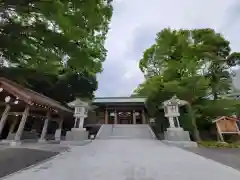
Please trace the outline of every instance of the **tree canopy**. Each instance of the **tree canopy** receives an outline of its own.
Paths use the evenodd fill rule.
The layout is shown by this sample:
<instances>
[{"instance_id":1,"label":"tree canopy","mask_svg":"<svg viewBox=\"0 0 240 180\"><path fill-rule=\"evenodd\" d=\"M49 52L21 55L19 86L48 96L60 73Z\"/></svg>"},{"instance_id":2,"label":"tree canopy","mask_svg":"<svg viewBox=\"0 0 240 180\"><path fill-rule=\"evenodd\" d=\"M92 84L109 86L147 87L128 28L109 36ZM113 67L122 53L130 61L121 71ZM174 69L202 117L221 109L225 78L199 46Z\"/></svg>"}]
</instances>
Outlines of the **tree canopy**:
<instances>
[{"instance_id":1,"label":"tree canopy","mask_svg":"<svg viewBox=\"0 0 240 180\"><path fill-rule=\"evenodd\" d=\"M217 116L226 115L231 115L236 111L236 107L239 102L232 100L227 100L222 98L222 95L229 93L232 88L231 67L239 64L240 53L236 52L231 52L230 46L230 42L227 40L220 34L211 29L200 29L186 30L182 29L178 30L164 29L157 34L155 43L145 51L143 57L140 61L139 66L146 78L145 82L138 87L135 91L134 94L144 95L148 97L148 105L150 110L153 115L158 111L158 106L165 100L176 94L179 98L187 101L188 103L187 107L193 130L193 135L196 140L200 140L200 138L197 126L205 119L209 120Z\"/></svg>"},{"instance_id":2,"label":"tree canopy","mask_svg":"<svg viewBox=\"0 0 240 180\"><path fill-rule=\"evenodd\" d=\"M67 73L62 73L58 75L50 73L45 73L36 70L24 68L9 68L3 67L5 68L0 68L0 76L7 78L23 85L28 88L45 95L58 101L64 104L74 100L78 97L86 99L92 99L94 95L94 91L97 89L97 85L96 76L93 75L85 71L81 73L73 73L75 72Z\"/></svg>"},{"instance_id":3,"label":"tree canopy","mask_svg":"<svg viewBox=\"0 0 240 180\"><path fill-rule=\"evenodd\" d=\"M84 69L90 72L96 73L101 71L102 63L105 59L106 55L106 50L104 47L104 43L108 29L108 25L112 15L112 9L111 0L51 0L47 1L25 0L4 0L0 2L0 51L1 59L11 64L18 65L29 68L36 68L39 70L58 73L59 69L63 66L73 71L80 72Z\"/></svg>"}]
</instances>

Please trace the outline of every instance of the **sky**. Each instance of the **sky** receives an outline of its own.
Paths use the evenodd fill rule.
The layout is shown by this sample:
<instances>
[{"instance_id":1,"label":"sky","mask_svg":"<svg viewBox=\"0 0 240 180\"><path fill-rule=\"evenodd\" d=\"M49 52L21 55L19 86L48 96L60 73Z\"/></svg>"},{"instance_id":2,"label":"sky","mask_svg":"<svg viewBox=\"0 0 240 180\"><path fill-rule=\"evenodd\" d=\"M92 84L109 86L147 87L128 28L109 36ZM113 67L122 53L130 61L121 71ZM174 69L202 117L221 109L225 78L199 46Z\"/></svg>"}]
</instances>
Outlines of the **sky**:
<instances>
[{"instance_id":1,"label":"sky","mask_svg":"<svg viewBox=\"0 0 240 180\"><path fill-rule=\"evenodd\" d=\"M139 68L139 61L141 58L145 49L149 48L154 42L156 33L167 27L175 29L184 28L188 29L197 28L212 28L221 33L231 42L231 47L233 51L240 51L240 0L114 0L113 6L114 10L107 39L105 45L108 52L107 58L103 64L103 72L98 75L98 89L95 95L99 97L118 96L130 96L135 88L144 81L143 75ZM240 83L238 80L234 80L236 86L240 88Z\"/></svg>"}]
</instances>

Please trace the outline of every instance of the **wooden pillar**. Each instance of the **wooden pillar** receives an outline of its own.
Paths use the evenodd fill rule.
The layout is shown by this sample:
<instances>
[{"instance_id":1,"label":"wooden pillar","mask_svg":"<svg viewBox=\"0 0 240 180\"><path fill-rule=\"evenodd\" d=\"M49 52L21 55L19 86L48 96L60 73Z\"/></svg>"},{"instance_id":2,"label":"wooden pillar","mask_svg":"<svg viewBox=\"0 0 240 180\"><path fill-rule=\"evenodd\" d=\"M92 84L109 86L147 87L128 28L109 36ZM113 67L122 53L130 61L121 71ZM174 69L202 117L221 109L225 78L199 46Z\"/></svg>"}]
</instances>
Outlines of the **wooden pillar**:
<instances>
[{"instance_id":1,"label":"wooden pillar","mask_svg":"<svg viewBox=\"0 0 240 180\"><path fill-rule=\"evenodd\" d=\"M146 124L146 121L144 109L143 108L141 113L142 115L142 124Z\"/></svg>"},{"instance_id":2,"label":"wooden pillar","mask_svg":"<svg viewBox=\"0 0 240 180\"><path fill-rule=\"evenodd\" d=\"M54 136L56 141L60 141L61 140L62 130L63 122L64 118L61 116L59 121L58 122L58 129L56 129L55 134Z\"/></svg>"},{"instance_id":3,"label":"wooden pillar","mask_svg":"<svg viewBox=\"0 0 240 180\"><path fill-rule=\"evenodd\" d=\"M58 124L59 125L58 129L62 129L64 118L63 120L62 116Z\"/></svg>"},{"instance_id":4,"label":"wooden pillar","mask_svg":"<svg viewBox=\"0 0 240 180\"><path fill-rule=\"evenodd\" d=\"M117 116L117 112L115 108L114 115L114 124L118 124Z\"/></svg>"},{"instance_id":5,"label":"wooden pillar","mask_svg":"<svg viewBox=\"0 0 240 180\"><path fill-rule=\"evenodd\" d=\"M226 142L224 140L224 138L222 134L221 130L218 124L218 122L216 122L216 125L219 137L222 142Z\"/></svg>"},{"instance_id":6,"label":"wooden pillar","mask_svg":"<svg viewBox=\"0 0 240 180\"><path fill-rule=\"evenodd\" d=\"M21 121L19 125L18 129L16 133L15 138L14 140L16 141L20 141L22 134L24 130L25 124L27 120L27 118L29 114L30 107L28 104L25 108L25 109L22 116Z\"/></svg>"},{"instance_id":7,"label":"wooden pillar","mask_svg":"<svg viewBox=\"0 0 240 180\"><path fill-rule=\"evenodd\" d=\"M133 124L136 124L136 117L135 110L133 110L132 114L133 112Z\"/></svg>"},{"instance_id":8,"label":"wooden pillar","mask_svg":"<svg viewBox=\"0 0 240 180\"><path fill-rule=\"evenodd\" d=\"M1 118L0 123L0 136L1 134L7 119L8 115L9 112L11 107L9 106L11 105L7 104Z\"/></svg>"},{"instance_id":9,"label":"wooden pillar","mask_svg":"<svg viewBox=\"0 0 240 180\"><path fill-rule=\"evenodd\" d=\"M108 124L108 111L106 107L105 112L105 124Z\"/></svg>"},{"instance_id":10,"label":"wooden pillar","mask_svg":"<svg viewBox=\"0 0 240 180\"><path fill-rule=\"evenodd\" d=\"M14 118L10 128L8 135L8 136L12 133L13 133L16 126L18 122L18 115L15 119Z\"/></svg>"},{"instance_id":11,"label":"wooden pillar","mask_svg":"<svg viewBox=\"0 0 240 180\"><path fill-rule=\"evenodd\" d=\"M42 128L41 136L39 140L41 141L45 141L45 137L47 133L48 124L50 119L50 113L48 110L45 121L44 120L43 130Z\"/></svg>"}]
</instances>

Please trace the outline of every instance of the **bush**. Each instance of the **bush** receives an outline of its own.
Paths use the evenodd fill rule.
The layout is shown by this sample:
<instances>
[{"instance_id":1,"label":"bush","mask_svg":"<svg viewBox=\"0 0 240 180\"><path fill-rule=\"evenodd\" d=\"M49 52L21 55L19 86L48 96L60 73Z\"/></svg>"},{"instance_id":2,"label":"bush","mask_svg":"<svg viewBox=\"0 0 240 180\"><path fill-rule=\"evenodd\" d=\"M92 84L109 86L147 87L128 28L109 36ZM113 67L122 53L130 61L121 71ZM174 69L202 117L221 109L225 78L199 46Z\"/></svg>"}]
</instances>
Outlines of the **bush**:
<instances>
[{"instance_id":1,"label":"bush","mask_svg":"<svg viewBox=\"0 0 240 180\"><path fill-rule=\"evenodd\" d=\"M198 143L199 147L203 147L214 148L240 148L240 144L238 143L229 143L223 142L207 141L202 141Z\"/></svg>"}]
</instances>

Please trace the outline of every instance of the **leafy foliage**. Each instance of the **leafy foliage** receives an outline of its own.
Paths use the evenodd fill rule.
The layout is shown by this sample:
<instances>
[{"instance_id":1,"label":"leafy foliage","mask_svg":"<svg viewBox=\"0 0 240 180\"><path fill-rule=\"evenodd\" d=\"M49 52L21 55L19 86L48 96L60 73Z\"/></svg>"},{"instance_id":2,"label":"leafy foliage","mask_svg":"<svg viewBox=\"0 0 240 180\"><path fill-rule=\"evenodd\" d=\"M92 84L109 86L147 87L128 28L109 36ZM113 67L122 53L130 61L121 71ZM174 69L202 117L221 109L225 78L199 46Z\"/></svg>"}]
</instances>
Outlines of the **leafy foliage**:
<instances>
[{"instance_id":1,"label":"leafy foliage","mask_svg":"<svg viewBox=\"0 0 240 180\"><path fill-rule=\"evenodd\" d=\"M87 72L77 73L63 73L60 75L51 74L47 73L43 73L35 70L23 68L0 68L0 76L5 77L12 80L17 82L35 91L43 94L60 102L65 103L72 101L77 97L89 99L92 99L94 95L93 93L97 88L97 84L96 77L92 75Z\"/></svg>"},{"instance_id":2,"label":"leafy foliage","mask_svg":"<svg viewBox=\"0 0 240 180\"><path fill-rule=\"evenodd\" d=\"M178 30L165 29L160 32L157 35L155 44L145 51L143 57L140 61L139 66L146 78L146 81L135 90L134 94L144 95L148 97L148 106L153 117L159 110L160 103L176 94L180 99L188 101L187 107L188 116L191 120L192 132L195 140L199 141L200 139L198 127L205 119L205 124L217 116L227 115L231 115L235 112L239 102L234 100L222 99L219 95L228 93L231 89L231 85L232 81L231 76L231 67L236 64L238 64L239 54L238 52L231 53L230 44L223 36L210 29Z\"/></svg>"},{"instance_id":3,"label":"leafy foliage","mask_svg":"<svg viewBox=\"0 0 240 180\"><path fill-rule=\"evenodd\" d=\"M0 1L0 20L1 18L0 27L0 53L5 61L25 67L32 68L37 68L46 72L54 71L56 74L63 65L74 71L80 72L84 69L95 73L101 71L101 65L106 56L106 50L104 47L104 43L108 29L108 25L112 15L112 9L111 0L56 0L43 1L29 0L20 0L16 1L10 0Z\"/></svg>"}]
</instances>

